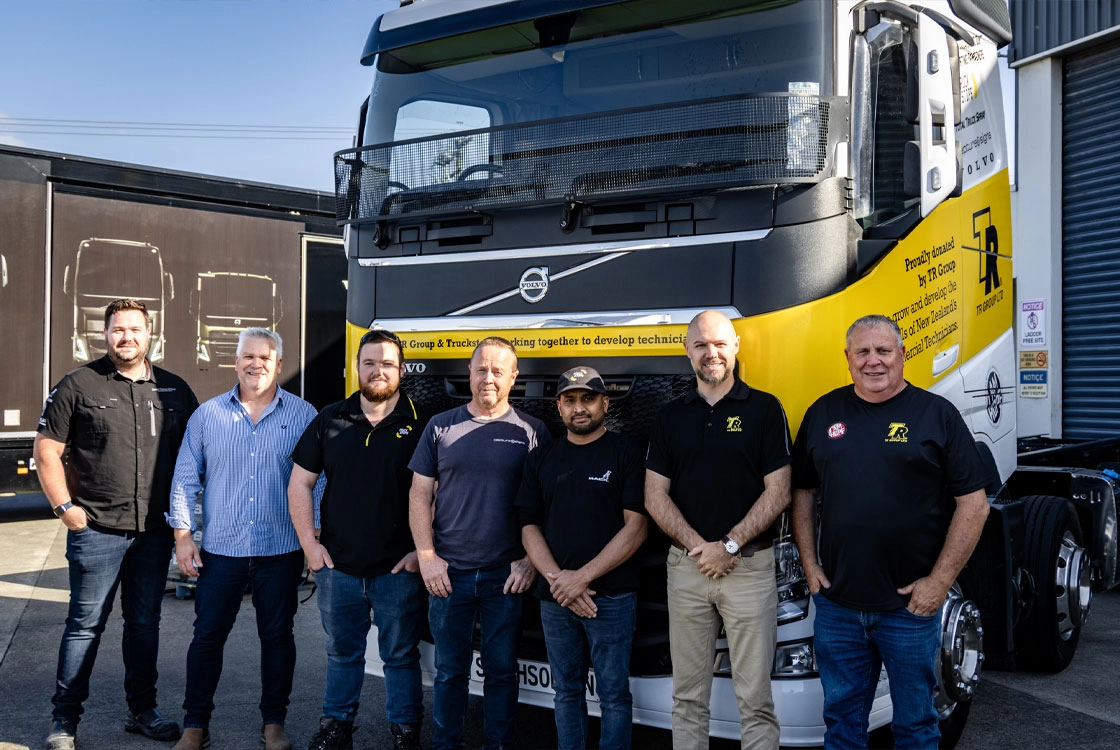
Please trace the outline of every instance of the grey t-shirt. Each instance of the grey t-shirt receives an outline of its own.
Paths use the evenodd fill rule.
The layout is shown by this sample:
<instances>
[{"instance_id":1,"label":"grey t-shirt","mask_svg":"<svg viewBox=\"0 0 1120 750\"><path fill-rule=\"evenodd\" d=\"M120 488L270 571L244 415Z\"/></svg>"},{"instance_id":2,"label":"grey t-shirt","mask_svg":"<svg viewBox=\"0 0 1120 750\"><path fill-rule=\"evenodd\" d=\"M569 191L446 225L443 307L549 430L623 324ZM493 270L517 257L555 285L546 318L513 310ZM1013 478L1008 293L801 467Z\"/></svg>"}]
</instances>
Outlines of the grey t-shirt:
<instances>
[{"instance_id":1,"label":"grey t-shirt","mask_svg":"<svg viewBox=\"0 0 1120 750\"><path fill-rule=\"evenodd\" d=\"M474 417L465 405L436 415L426 426L409 466L414 473L437 480L433 533L436 553L452 567L460 569L486 568L508 563L524 555L520 540L520 527L514 505L520 484L525 458L531 450L550 441L551 437L542 421L511 408L499 418L485 419Z\"/></svg>"}]
</instances>

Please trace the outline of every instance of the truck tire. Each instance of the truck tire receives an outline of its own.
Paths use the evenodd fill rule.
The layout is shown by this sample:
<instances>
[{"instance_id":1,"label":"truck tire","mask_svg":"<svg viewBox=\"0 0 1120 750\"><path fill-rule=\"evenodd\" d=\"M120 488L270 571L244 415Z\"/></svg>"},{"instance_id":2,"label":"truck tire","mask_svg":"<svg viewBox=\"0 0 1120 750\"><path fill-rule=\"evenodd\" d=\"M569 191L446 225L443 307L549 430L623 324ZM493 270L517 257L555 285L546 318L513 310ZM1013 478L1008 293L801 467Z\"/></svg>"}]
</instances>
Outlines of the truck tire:
<instances>
[{"instance_id":1,"label":"truck tire","mask_svg":"<svg viewBox=\"0 0 1120 750\"><path fill-rule=\"evenodd\" d=\"M1068 666L1076 651L1082 626L1088 614L1092 598L1090 557L1081 545L1082 536L1080 524L1073 505L1064 498L1049 496L1029 496L1022 499L1025 504L1025 566L1035 581L1036 599L1029 615L1016 629L1016 651L1022 665L1039 671L1058 672Z\"/></svg>"}]
</instances>

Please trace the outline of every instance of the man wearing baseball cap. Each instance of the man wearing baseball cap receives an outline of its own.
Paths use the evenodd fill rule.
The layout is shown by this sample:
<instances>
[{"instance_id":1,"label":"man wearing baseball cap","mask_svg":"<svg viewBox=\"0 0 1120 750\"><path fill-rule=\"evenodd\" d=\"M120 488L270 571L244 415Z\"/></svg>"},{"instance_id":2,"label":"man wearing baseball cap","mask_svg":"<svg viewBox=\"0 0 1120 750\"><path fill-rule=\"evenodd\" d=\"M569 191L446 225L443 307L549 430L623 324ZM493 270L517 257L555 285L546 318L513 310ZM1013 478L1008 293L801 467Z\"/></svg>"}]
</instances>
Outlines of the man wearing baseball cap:
<instances>
[{"instance_id":1,"label":"man wearing baseball cap","mask_svg":"<svg viewBox=\"0 0 1120 750\"><path fill-rule=\"evenodd\" d=\"M639 570L633 556L647 535L643 507L643 455L630 439L604 427L609 401L602 377L591 367L576 367L562 374L557 385L557 406L567 431L566 440L556 440L534 449L528 456L517 501L523 544L533 566L541 573L534 593L541 601L541 617L555 693L555 718L560 748L587 748L587 717L585 695L589 652L595 670L602 717L600 748L630 748L633 702L629 688L629 661L635 622Z\"/></svg>"}]
</instances>

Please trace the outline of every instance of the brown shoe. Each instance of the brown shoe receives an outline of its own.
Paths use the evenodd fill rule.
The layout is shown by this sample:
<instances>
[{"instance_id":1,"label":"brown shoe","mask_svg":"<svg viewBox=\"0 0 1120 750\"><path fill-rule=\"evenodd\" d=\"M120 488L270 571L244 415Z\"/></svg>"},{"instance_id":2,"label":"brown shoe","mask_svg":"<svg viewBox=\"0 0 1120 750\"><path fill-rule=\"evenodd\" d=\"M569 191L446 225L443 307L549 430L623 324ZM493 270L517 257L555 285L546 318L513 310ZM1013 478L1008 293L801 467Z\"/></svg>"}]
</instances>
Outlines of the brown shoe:
<instances>
[{"instance_id":1,"label":"brown shoe","mask_svg":"<svg viewBox=\"0 0 1120 750\"><path fill-rule=\"evenodd\" d=\"M195 728L184 728L179 742L171 750L207 750L210 746L211 742L210 735L208 728Z\"/></svg>"},{"instance_id":2,"label":"brown shoe","mask_svg":"<svg viewBox=\"0 0 1120 750\"><path fill-rule=\"evenodd\" d=\"M261 742L265 750L292 750L292 745L283 725L279 724L266 724L262 726Z\"/></svg>"}]
</instances>

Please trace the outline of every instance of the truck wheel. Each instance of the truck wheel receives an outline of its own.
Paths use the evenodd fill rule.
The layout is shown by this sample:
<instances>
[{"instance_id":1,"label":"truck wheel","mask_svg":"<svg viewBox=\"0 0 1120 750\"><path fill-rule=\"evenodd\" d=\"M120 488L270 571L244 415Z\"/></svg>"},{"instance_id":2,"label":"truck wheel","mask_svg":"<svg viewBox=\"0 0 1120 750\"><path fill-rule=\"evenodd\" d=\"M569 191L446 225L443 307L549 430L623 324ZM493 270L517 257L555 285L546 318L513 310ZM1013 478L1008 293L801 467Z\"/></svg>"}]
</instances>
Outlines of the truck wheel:
<instances>
[{"instance_id":1,"label":"truck wheel","mask_svg":"<svg viewBox=\"0 0 1120 750\"><path fill-rule=\"evenodd\" d=\"M975 690L979 682L981 669L984 660L983 647L983 630L979 610L974 603L964 597L959 585L954 583L940 612L942 635L935 696L935 706L939 712L940 748L954 748L958 742L966 724Z\"/></svg>"},{"instance_id":2,"label":"truck wheel","mask_svg":"<svg viewBox=\"0 0 1120 750\"><path fill-rule=\"evenodd\" d=\"M1016 650L1021 662L1026 666L1045 672L1062 671L1071 661L1078 645L1081 628L1087 617L1092 599L1091 576L1091 562L1086 550L1081 545L1082 536L1079 522L1072 504L1064 498L1048 496L1030 496L1022 499L1026 506L1025 534L1026 538L1025 565L1035 581L1037 599L1030 614L1016 629Z\"/></svg>"}]
</instances>

